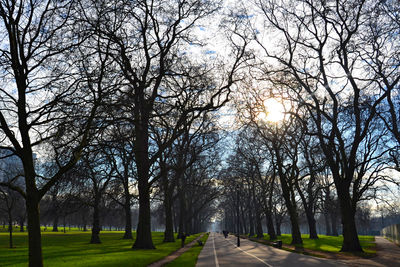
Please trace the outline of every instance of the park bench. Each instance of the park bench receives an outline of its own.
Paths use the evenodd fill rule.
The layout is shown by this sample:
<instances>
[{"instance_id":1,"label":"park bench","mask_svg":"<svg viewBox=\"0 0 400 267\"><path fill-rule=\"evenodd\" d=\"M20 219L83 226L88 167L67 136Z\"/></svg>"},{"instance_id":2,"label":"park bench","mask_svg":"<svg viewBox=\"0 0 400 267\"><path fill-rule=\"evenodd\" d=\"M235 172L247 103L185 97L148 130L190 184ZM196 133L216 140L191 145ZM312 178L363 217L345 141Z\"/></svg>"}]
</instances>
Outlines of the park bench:
<instances>
[{"instance_id":1,"label":"park bench","mask_svg":"<svg viewBox=\"0 0 400 267\"><path fill-rule=\"evenodd\" d=\"M280 240L276 240L276 241L272 243L273 247L280 248L282 248L282 241Z\"/></svg>"}]
</instances>

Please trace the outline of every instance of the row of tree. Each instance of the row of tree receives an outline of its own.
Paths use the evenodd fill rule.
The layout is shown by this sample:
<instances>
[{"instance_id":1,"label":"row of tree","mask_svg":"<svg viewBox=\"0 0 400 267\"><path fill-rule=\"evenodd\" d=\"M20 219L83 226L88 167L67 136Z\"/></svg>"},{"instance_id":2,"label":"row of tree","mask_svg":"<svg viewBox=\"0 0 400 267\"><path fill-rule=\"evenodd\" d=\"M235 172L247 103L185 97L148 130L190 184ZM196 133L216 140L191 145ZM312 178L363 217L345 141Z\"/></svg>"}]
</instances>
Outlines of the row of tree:
<instances>
[{"instance_id":1,"label":"row of tree","mask_svg":"<svg viewBox=\"0 0 400 267\"><path fill-rule=\"evenodd\" d=\"M269 233L272 239L276 236L271 217L283 203L290 219L293 243L302 243L298 217L300 202L307 219L311 238L317 238L315 215L317 208L336 217L340 213L343 237L342 251L362 251L358 237L355 216L359 202L374 199L378 201L399 184L398 175L389 171L398 168L399 127L399 105L400 55L399 51L400 11L397 1L258 1L255 7L248 10L247 28L254 33L254 60L250 66L252 71L249 79L242 81L237 103L239 109L238 116L243 126L236 140L237 145L229 163L228 182L244 183L247 191L247 210L252 211L258 225L260 209L265 211ZM272 97L282 104L285 114L280 122L269 121L259 114L271 112L262 101ZM234 216L234 195L232 191L231 198L230 217ZM258 23L261 19L269 27L261 30ZM275 202L281 195L284 200ZM250 220L250 234L253 234ZM279 214L274 220L279 222ZM332 213L335 208L338 214Z\"/></svg>"},{"instance_id":2,"label":"row of tree","mask_svg":"<svg viewBox=\"0 0 400 267\"><path fill-rule=\"evenodd\" d=\"M133 248L154 249L151 237L151 199L161 195L165 213L166 241L172 240L174 205L178 201L180 234L191 228L189 220L195 220L201 210L216 197L220 184L227 184L227 192L241 183L247 193L241 208L255 211L250 216L257 234L261 235L261 214L265 213L272 236L273 215L275 219L286 210L290 218L294 243L301 243L297 201L301 200L312 233L316 235L314 218L318 200L323 198L328 211L338 200L342 222L343 251L361 251L354 219L358 201L376 197L378 191L389 187L388 183L394 181L385 170L390 167L398 167L399 121L398 105L399 73L399 8L396 1L277 1L261 0L252 5L229 6L230 10L224 13L223 2L215 0L135 1L114 0L110 1L19 1L0 2L1 29L0 148L6 152L1 158L18 157L24 171L0 183L25 197L29 237L29 266L42 266L39 202L65 182L74 191L80 184L89 185L94 222L99 215L100 204L111 194L128 215L132 201L137 198L139 206L137 236ZM237 140L238 146L227 163L230 167L218 174L218 155L227 151L214 145L219 139L217 127L218 109L227 103L233 94L239 117L244 126ZM260 114L267 111L263 101L272 96L286 106L285 119L272 124L262 120ZM224 54L218 55L202 32L211 21L220 21L222 30L213 33L214 27L207 28L223 47ZM100 230L100 225L93 225L94 234Z\"/></svg>"},{"instance_id":3,"label":"row of tree","mask_svg":"<svg viewBox=\"0 0 400 267\"><path fill-rule=\"evenodd\" d=\"M222 1L206 0L158 1L96 1L59 1L55 0L39 1L20 0L0 2L1 61L0 114L0 148L7 152L3 158L15 156L21 160L23 172L1 183L25 197L29 239L29 266L43 266L39 206L40 201L54 190L65 178L70 183L90 183L94 222L93 231L96 236L100 228L96 220L106 189L118 180L115 190L121 190L123 195L122 203L126 213L130 212L132 185L128 180L134 178L139 208L137 231L133 249L154 249L151 234L151 199L159 189L163 193L166 218L170 220L173 201L179 199L181 217L196 218L205 204L201 199L211 199L215 196L209 186L214 163L205 154L214 137L210 131L215 111L228 101L232 85L237 78L234 74L243 62L246 40L231 31L234 25L225 21L228 58L217 58L206 48L207 40L195 33L199 26L209 23L222 7ZM171 222L167 221L166 240L171 241ZM189 224L188 218L180 218L179 225ZM195 189L199 194L187 195ZM15 182L22 176L23 183Z\"/></svg>"}]
</instances>

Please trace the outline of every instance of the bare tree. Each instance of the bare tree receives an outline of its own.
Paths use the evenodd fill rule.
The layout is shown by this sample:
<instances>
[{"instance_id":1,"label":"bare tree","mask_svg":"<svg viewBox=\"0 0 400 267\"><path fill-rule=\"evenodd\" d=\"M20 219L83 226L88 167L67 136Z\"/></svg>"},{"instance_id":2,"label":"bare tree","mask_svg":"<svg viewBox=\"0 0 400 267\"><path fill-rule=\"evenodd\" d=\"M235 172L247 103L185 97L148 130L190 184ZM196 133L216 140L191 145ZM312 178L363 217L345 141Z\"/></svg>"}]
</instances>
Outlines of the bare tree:
<instances>
[{"instance_id":1,"label":"bare tree","mask_svg":"<svg viewBox=\"0 0 400 267\"><path fill-rule=\"evenodd\" d=\"M49 1L4 1L0 3L1 31L3 43L0 62L2 87L0 89L0 123L1 147L20 158L24 169L24 188L16 185L11 181L3 184L19 192L26 200L29 242L29 265L37 267L43 266L39 211L39 201L53 185L79 160L81 152L88 142L91 132L92 123L102 99L100 84L104 74L103 70L106 57L99 55L93 58L93 53L86 51L92 63L96 61L96 70L85 65L88 61L82 60L78 48L87 38L88 29L73 19L75 15L75 1ZM39 156L43 148L52 150L53 161L57 163L57 168L47 177L42 177L35 163L35 157ZM47 145L58 138L58 146L51 147ZM85 79L81 78L86 74L90 75Z\"/></svg>"},{"instance_id":2,"label":"bare tree","mask_svg":"<svg viewBox=\"0 0 400 267\"><path fill-rule=\"evenodd\" d=\"M307 109L317 128L314 134L318 137L320 145L334 180L340 205L344 239L341 251L362 251L356 230L355 217L357 203L369 186L373 185L376 181L359 167L370 162L372 155L378 156L382 153L377 151L364 158L358 157L360 151L369 146L371 127L376 121L378 109L390 91L399 82L398 61L398 27L392 23L387 13L380 11L387 2L361 1L284 1L280 3L260 0L258 4L259 9L276 37L277 46L268 46L257 36L258 42L267 58L276 62L275 69L270 68L265 73L272 76L276 73L284 74L279 80L296 93L301 106ZM299 85L294 85L289 82L293 77Z\"/></svg>"},{"instance_id":3,"label":"bare tree","mask_svg":"<svg viewBox=\"0 0 400 267\"><path fill-rule=\"evenodd\" d=\"M218 69L210 64L196 63L188 54L191 43L200 43L192 32L199 21L216 12L220 5L219 1L186 0L177 2L151 1L128 2L124 1L115 1L110 4L104 4L100 1L90 2L90 10L100 11L96 15L103 18L101 26L97 28L99 35L113 43L113 49L110 53L124 76L125 86L121 88L120 93L132 115L126 118L134 127L134 152L138 179L139 201L139 220L137 228L137 237L132 248L143 249L150 249L154 248L151 236L150 207L150 191L152 183L151 169L167 147L171 145L177 137L182 134L184 124L195 119L205 112L219 108L228 100L231 85L234 81L233 74L240 64L241 59L244 53L243 47L238 45L233 48L234 59L229 68L217 80L215 75ZM152 149L152 141L151 126L166 113L173 113L175 117L172 134L164 136L162 145Z\"/></svg>"}]
</instances>

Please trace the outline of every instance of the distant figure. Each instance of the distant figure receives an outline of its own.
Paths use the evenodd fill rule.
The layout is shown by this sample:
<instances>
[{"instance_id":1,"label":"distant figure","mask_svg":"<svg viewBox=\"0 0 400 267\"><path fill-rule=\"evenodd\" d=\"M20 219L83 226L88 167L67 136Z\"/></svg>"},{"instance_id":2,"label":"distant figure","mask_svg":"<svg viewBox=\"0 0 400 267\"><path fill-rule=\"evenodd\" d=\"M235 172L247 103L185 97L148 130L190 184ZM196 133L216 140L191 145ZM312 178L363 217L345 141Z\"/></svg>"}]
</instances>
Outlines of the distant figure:
<instances>
[{"instance_id":1,"label":"distant figure","mask_svg":"<svg viewBox=\"0 0 400 267\"><path fill-rule=\"evenodd\" d=\"M223 229L223 234L226 239L229 233L228 231L224 230Z\"/></svg>"}]
</instances>

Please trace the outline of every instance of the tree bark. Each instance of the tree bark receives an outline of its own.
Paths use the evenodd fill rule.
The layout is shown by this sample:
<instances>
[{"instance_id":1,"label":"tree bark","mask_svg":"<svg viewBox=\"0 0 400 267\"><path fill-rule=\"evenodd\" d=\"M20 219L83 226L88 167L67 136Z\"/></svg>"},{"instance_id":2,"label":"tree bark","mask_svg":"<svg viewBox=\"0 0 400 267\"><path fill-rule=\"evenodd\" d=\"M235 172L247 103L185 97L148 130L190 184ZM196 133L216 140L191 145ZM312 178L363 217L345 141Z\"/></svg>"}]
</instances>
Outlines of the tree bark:
<instances>
[{"instance_id":1,"label":"tree bark","mask_svg":"<svg viewBox=\"0 0 400 267\"><path fill-rule=\"evenodd\" d=\"M143 178L141 180L139 177L139 216L138 221L137 234L135 242L132 247L134 249L156 249L152 241L151 230L151 225L150 202L150 197L148 180Z\"/></svg>"},{"instance_id":2,"label":"tree bark","mask_svg":"<svg viewBox=\"0 0 400 267\"><path fill-rule=\"evenodd\" d=\"M24 232L24 222L25 218L21 218L20 221L20 232Z\"/></svg>"},{"instance_id":3,"label":"tree bark","mask_svg":"<svg viewBox=\"0 0 400 267\"><path fill-rule=\"evenodd\" d=\"M12 237L13 232L12 223L12 218L11 211L9 208L8 212L9 222L9 247L12 248L13 248L13 235Z\"/></svg>"},{"instance_id":4,"label":"tree bark","mask_svg":"<svg viewBox=\"0 0 400 267\"><path fill-rule=\"evenodd\" d=\"M281 222L277 220L276 221L276 230L277 236L281 236Z\"/></svg>"},{"instance_id":5,"label":"tree bark","mask_svg":"<svg viewBox=\"0 0 400 267\"><path fill-rule=\"evenodd\" d=\"M164 206L165 212L165 227L164 238L163 242L175 242L174 234L173 230L172 203L169 192L165 192Z\"/></svg>"},{"instance_id":6,"label":"tree bark","mask_svg":"<svg viewBox=\"0 0 400 267\"><path fill-rule=\"evenodd\" d=\"M100 244L101 242L99 235L100 231L100 226L99 209L100 197L97 195L96 195L94 200L93 211L93 224L91 238L90 243L93 244Z\"/></svg>"},{"instance_id":7,"label":"tree bark","mask_svg":"<svg viewBox=\"0 0 400 267\"><path fill-rule=\"evenodd\" d=\"M132 222L131 213L130 198L129 187L128 187L124 185L125 203L124 202L125 220L125 232L123 238L124 239L133 239L132 234Z\"/></svg>"},{"instance_id":8,"label":"tree bark","mask_svg":"<svg viewBox=\"0 0 400 267\"><path fill-rule=\"evenodd\" d=\"M249 236L254 236L254 220L250 204L248 208L249 224Z\"/></svg>"},{"instance_id":9,"label":"tree bark","mask_svg":"<svg viewBox=\"0 0 400 267\"><path fill-rule=\"evenodd\" d=\"M257 238L263 238L264 236L262 226L262 222L260 208L260 204L257 199L255 191L255 182L253 178L252 185L252 195L255 211L256 228L256 232Z\"/></svg>"},{"instance_id":10,"label":"tree bark","mask_svg":"<svg viewBox=\"0 0 400 267\"><path fill-rule=\"evenodd\" d=\"M179 227L177 239L181 239L186 230L185 228L184 230L186 217L185 214L186 214L185 195L183 181L179 180L178 180L181 184L179 189L179 185L178 184L179 192Z\"/></svg>"},{"instance_id":11,"label":"tree bark","mask_svg":"<svg viewBox=\"0 0 400 267\"><path fill-rule=\"evenodd\" d=\"M352 205L349 190L343 190L342 186L344 187L346 185L344 185L337 186L338 195L340 204L342 218L343 236L343 242L341 250L343 252L361 252L363 251L358 237L355 220L355 216L356 208Z\"/></svg>"},{"instance_id":12,"label":"tree bark","mask_svg":"<svg viewBox=\"0 0 400 267\"><path fill-rule=\"evenodd\" d=\"M27 186L27 190L26 205L27 209L28 231L29 257L29 267L42 267L43 265L42 251L41 238L40 221L39 208L39 203L40 199L37 190L30 187L30 183L28 181Z\"/></svg>"},{"instance_id":13,"label":"tree bark","mask_svg":"<svg viewBox=\"0 0 400 267\"><path fill-rule=\"evenodd\" d=\"M310 239L318 239L318 236L316 226L316 221L314 217L314 214L310 207L308 205L308 207L305 212L306 212L307 222L308 222L309 230Z\"/></svg>"},{"instance_id":14,"label":"tree bark","mask_svg":"<svg viewBox=\"0 0 400 267\"><path fill-rule=\"evenodd\" d=\"M57 213L56 213L53 221L53 225L52 232L58 232L58 217L59 217Z\"/></svg>"},{"instance_id":15,"label":"tree bark","mask_svg":"<svg viewBox=\"0 0 400 267\"><path fill-rule=\"evenodd\" d=\"M289 215L291 224L292 240L291 244L301 244L303 243L299 226L298 219L297 209L296 205L295 196L293 189L294 186L290 183L290 179L293 179L293 177L287 177L283 170L283 161L281 157L279 149L276 144L273 144L277 163L277 168L281 184L283 199L284 197L286 207Z\"/></svg>"},{"instance_id":16,"label":"tree bark","mask_svg":"<svg viewBox=\"0 0 400 267\"><path fill-rule=\"evenodd\" d=\"M266 219L268 234L270 238L270 240L274 240L277 239L277 238L274 227L272 216L270 211L266 211Z\"/></svg>"}]
</instances>

